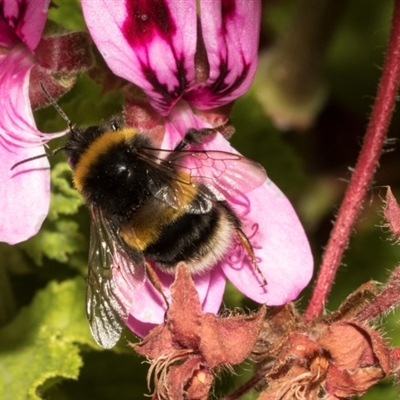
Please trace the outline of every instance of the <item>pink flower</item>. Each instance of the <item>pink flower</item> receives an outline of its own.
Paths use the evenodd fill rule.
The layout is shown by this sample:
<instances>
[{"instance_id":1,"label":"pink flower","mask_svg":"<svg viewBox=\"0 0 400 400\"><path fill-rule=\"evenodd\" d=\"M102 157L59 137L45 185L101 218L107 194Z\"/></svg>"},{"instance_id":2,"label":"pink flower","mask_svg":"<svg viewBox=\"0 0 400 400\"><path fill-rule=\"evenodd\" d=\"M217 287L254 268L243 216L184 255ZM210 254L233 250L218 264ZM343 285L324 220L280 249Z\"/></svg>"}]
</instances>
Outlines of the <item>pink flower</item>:
<instances>
[{"instance_id":1,"label":"pink flower","mask_svg":"<svg viewBox=\"0 0 400 400\"><path fill-rule=\"evenodd\" d=\"M37 129L34 120L29 95L30 73L36 64L35 51L41 37L47 16L49 0L38 0L27 2L22 2L15 0L2 0L1 4L0 19L0 176L0 202L1 206L0 221L0 241L14 244L25 240L37 233L48 211L50 196L50 183L49 164L47 158L42 158L20 166L17 170L11 171L11 166L20 161L44 153L43 145L53 138L63 134L44 134Z\"/></svg>"},{"instance_id":2,"label":"pink flower","mask_svg":"<svg viewBox=\"0 0 400 400\"><path fill-rule=\"evenodd\" d=\"M118 2L111 0L94 1L82 0L82 6L89 31L108 65L115 74L131 82L142 89L151 105L158 113L157 120L163 120L165 130L161 149L173 149L190 128L207 128L221 125L220 121L215 121L216 108L227 105L247 90L251 83L256 69L261 2L257 0L201 0L196 11L196 0L141 0ZM217 312L220 307L227 277L242 293L258 302L273 305L280 305L296 298L311 278L313 265L310 249L302 227L289 201L271 181L267 180L265 184L239 196L226 195L226 199L236 212L243 224L243 230L251 241L262 273L269 284L263 286L260 277L241 246L237 248L210 271L194 278L204 312ZM139 289L133 289L128 279L123 279L115 267L114 275L122 304L129 310L128 326L140 336L146 335L151 328L163 321L166 305L149 280ZM219 150L237 153L221 134L216 134L212 140L200 147L206 150ZM167 296L173 277L157 271Z\"/></svg>"},{"instance_id":3,"label":"pink flower","mask_svg":"<svg viewBox=\"0 0 400 400\"><path fill-rule=\"evenodd\" d=\"M201 21L202 36L197 35L198 16L196 12L196 0L146 0L128 1L117 4L111 0L102 0L94 3L88 0L83 0L82 5L87 25L94 40L108 65L115 74L133 83L143 89L154 108L162 115L168 115L172 107L182 98L186 99L195 107L202 110L214 108L229 103L244 93L249 87L253 79L257 64L258 41L262 2L242 0L203 0L199 2ZM198 48L202 39L205 45ZM206 60L202 57L205 50Z\"/></svg>"}]
</instances>

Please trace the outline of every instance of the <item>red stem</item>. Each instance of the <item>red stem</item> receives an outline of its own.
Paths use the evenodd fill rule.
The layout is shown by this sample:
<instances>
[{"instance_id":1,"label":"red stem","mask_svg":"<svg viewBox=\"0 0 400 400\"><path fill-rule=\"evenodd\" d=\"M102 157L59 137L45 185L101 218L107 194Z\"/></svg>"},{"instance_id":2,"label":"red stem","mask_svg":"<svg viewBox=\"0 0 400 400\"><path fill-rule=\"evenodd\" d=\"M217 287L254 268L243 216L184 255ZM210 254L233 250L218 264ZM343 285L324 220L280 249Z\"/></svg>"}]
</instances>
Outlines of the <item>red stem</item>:
<instances>
[{"instance_id":1,"label":"red stem","mask_svg":"<svg viewBox=\"0 0 400 400\"><path fill-rule=\"evenodd\" d=\"M325 251L315 287L309 304L304 316L305 321L309 321L321 314L331 288L344 251L347 245L351 231L356 219L366 192L375 172L395 103L397 89L400 77L400 0L396 0L395 3L389 42L380 82L371 117L365 136L363 145L351 180L342 203Z\"/></svg>"}]
</instances>

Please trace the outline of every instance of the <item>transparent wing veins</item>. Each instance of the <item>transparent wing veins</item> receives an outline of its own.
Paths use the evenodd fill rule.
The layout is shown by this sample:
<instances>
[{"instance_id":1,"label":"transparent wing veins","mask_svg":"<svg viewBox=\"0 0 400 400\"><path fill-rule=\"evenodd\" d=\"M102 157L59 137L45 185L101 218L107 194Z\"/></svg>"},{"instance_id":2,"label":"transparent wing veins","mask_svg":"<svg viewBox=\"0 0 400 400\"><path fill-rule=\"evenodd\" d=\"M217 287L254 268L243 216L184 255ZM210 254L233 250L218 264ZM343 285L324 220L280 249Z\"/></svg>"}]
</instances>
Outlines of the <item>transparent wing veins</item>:
<instances>
[{"instance_id":1,"label":"transparent wing veins","mask_svg":"<svg viewBox=\"0 0 400 400\"><path fill-rule=\"evenodd\" d=\"M126 249L113 224L104 217L100 209L94 206L91 208L92 213L88 270L86 299L87 309L87 315L93 337L98 344L104 348L111 348L117 343L128 316L130 303L122 295L115 281L115 273L113 269L118 268L126 286L130 290L135 290L132 282L137 281L137 286L144 282L144 271L142 265L135 265L131 255L127 253Z\"/></svg>"},{"instance_id":2,"label":"transparent wing veins","mask_svg":"<svg viewBox=\"0 0 400 400\"><path fill-rule=\"evenodd\" d=\"M149 185L152 195L175 208L181 208L190 213L207 213L211 208L216 196L219 201L222 194L223 198L238 196L251 191L262 185L266 181L267 177L265 170L261 165L238 154L221 151L192 150L170 151L169 150L150 149L141 149L140 155L145 160L158 168L149 168ZM200 183L215 190L198 190L197 203L192 205L192 209L187 209L188 205L182 204L182 200L190 196L193 190Z\"/></svg>"}]
</instances>

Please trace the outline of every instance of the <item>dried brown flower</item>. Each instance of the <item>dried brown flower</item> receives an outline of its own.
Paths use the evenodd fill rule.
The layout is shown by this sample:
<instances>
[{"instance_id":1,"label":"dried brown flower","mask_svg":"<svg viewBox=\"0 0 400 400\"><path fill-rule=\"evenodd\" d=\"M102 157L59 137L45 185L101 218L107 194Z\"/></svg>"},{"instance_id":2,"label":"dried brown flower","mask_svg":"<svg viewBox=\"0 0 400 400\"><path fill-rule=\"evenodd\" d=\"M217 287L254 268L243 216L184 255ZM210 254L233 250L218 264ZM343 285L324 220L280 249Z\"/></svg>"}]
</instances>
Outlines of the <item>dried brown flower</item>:
<instances>
[{"instance_id":1,"label":"dried brown flower","mask_svg":"<svg viewBox=\"0 0 400 400\"><path fill-rule=\"evenodd\" d=\"M218 367L238 364L245 360L251 352L258 337L264 320L266 310L263 306L258 312L252 315L238 315L222 318L210 313L203 313L196 289L190 275L185 265L181 263L177 268L176 279L171 288L171 294L172 302L167 312L165 322L152 330L141 343L134 345L135 351L151 360L151 366L149 374L154 376L155 398L174 400L183 399L188 400L207 399L213 381L213 377Z\"/></svg>"},{"instance_id":2,"label":"dried brown flower","mask_svg":"<svg viewBox=\"0 0 400 400\"><path fill-rule=\"evenodd\" d=\"M278 309L266 320L260 338L253 352L253 359L258 362L258 371L265 374L264 390L260 396L259 400L276 399L288 400L293 399L319 399L323 395L333 399L337 398L344 399L362 395L370 387L391 373L392 369L391 351L383 337L364 322L356 321L361 309L368 304L369 297L377 291L373 283L368 283L351 295L335 313L314 320L306 325L291 303Z\"/></svg>"}]
</instances>

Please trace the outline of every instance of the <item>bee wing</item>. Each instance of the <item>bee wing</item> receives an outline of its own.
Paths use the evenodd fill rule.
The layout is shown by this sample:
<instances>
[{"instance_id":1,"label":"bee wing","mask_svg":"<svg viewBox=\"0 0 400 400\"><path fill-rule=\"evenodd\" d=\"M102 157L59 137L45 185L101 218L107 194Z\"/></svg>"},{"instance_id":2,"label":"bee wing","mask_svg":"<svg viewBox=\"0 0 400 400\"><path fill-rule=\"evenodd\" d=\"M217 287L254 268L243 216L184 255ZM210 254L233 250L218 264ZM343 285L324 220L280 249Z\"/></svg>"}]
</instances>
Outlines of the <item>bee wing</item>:
<instances>
[{"instance_id":1,"label":"bee wing","mask_svg":"<svg viewBox=\"0 0 400 400\"><path fill-rule=\"evenodd\" d=\"M223 151L189 150L173 151L161 150L157 150L160 162L158 167L169 171L181 185L183 191L187 191L187 187L196 182L201 182L210 186L225 197L235 196L252 191L263 184L267 180L267 175L265 169L260 164L238 154ZM202 198L209 199L213 197L207 193L203 193Z\"/></svg>"},{"instance_id":2,"label":"bee wing","mask_svg":"<svg viewBox=\"0 0 400 400\"><path fill-rule=\"evenodd\" d=\"M116 276L123 280L122 284L126 287L124 291L128 293L144 283L145 275L143 263L140 262L142 255L134 255L128 252L113 223L105 218L99 207L91 207L92 214L86 298L87 315L92 335L97 343L104 348L111 348L117 343L128 316L130 305L129 296L124 295L116 284Z\"/></svg>"},{"instance_id":3,"label":"bee wing","mask_svg":"<svg viewBox=\"0 0 400 400\"><path fill-rule=\"evenodd\" d=\"M176 209L183 210L188 213L195 214L204 214L211 210L215 197L210 192L198 190L196 182L190 175L190 170L177 169L174 163L162 159L157 156L160 150L152 149L141 149L141 155L143 160L149 164L147 171L147 187L155 198L163 202ZM172 154L175 152L168 152L167 153Z\"/></svg>"},{"instance_id":4,"label":"bee wing","mask_svg":"<svg viewBox=\"0 0 400 400\"><path fill-rule=\"evenodd\" d=\"M200 151L186 151L176 152L170 156L170 162L179 168L190 171L190 175L191 179L198 180L206 184L210 184L226 197L240 194L247 193L262 185L266 181L267 177L265 169L258 163L238 154L221 151Z\"/></svg>"}]
</instances>

